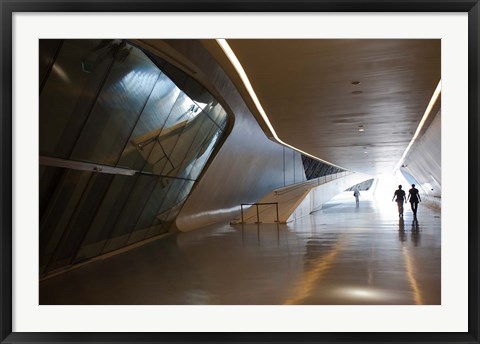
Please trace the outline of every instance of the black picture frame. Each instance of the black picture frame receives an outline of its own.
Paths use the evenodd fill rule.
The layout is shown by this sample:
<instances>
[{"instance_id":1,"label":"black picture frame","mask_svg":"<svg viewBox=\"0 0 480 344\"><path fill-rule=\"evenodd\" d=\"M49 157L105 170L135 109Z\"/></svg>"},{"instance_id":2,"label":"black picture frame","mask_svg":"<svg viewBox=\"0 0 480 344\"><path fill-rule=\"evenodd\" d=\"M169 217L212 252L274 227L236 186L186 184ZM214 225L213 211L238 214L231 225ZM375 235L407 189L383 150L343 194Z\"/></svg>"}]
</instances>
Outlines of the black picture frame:
<instances>
[{"instance_id":1,"label":"black picture frame","mask_svg":"<svg viewBox=\"0 0 480 344\"><path fill-rule=\"evenodd\" d=\"M479 237L479 163L480 159L478 137L480 133L478 99L479 95L479 23L480 5L478 0L425 0L421 1L403 0L388 1L384 0L301 0L271 1L267 0L251 1L234 0L230 1L204 0L147 0L135 2L125 0L75 1L57 0L45 1L0 0L2 34L0 42L1 57L1 127L0 154L1 168L0 188L1 192L0 271L0 339L1 343L138 343L190 343L207 342L264 343L300 343L304 342L321 343L356 343L360 342L401 343L479 343ZM468 255L469 259L468 276L468 298L469 302L468 333L399 333L381 332L359 333L221 333L28 333L12 332L12 146L12 17L15 12L188 12L194 12L464 12L468 13L468 125L469 162L468 231Z\"/></svg>"}]
</instances>

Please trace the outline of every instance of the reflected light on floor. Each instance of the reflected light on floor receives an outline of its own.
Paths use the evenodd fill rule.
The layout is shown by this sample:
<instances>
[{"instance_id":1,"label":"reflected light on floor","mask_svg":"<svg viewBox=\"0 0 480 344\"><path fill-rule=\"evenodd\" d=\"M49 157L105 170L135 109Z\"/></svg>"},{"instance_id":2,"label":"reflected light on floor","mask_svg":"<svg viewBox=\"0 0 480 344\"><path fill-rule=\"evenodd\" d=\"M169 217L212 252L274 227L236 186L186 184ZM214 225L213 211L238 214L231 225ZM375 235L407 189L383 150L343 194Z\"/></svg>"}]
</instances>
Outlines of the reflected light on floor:
<instances>
[{"instance_id":1,"label":"reflected light on floor","mask_svg":"<svg viewBox=\"0 0 480 344\"><path fill-rule=\"evenodd\" d=\"M392 205L391 201L394 193L398 189L398 185L402 185L403 190L408 194L410 186L401 173L398 170L396 174L386 175L379 178L376 186L375 193L376 206L382 210L382 214L388 214L389 217L393 213L397 214L397 209L396 205ZM409 249L405 246L403 246L402 251L405 263L406 272L410 287L413 293L414 303L418 305L423 304L423 299L417 280L415 273L415 269ZM408 203L404 205L404 209L409 209Z\"/></svg>"},{"instance_id":2,"label":"reflected light on floor","mask_svg":"<svg viewBox=\"0 0 480 344\"><path fill-rule=\"evenodd\" d=\"M359 288L344 288L337 290L337 294L342 297L357 299L364 300L373 300L377 301L382 300L387 300L391 298L390 294L384 291L376 289L370 288L363 288L357 287Z\"/></svg>"},{"instance_id":3,"label":"reflected light on floor","mask_svg":"<svg viewBox=\"0 0 480 344\"><path fill-rule=\"evenodd\" d=\"M329 269L330 269L338 254L345 245L343 236L340 236L338 241L330 252L324 256L318 257L314 262L311 269L305 271L303 278L298 283L296 290L291 298L290 298L283 303L286 305L290 305L301 304L310 296L313 291L315 291L318 283Z\"/></svg>"},{"instance_id":4,"label":"reflected light on floor","mask_svg":"<svg viewBox=\"0 0 480 344\"><path fill-rule=\"evenodd\" d=\"M412 290L414 297L414 301L416 305L421 305L423 304L423 300L419 286L416 278L414 264L412 260L411 254L406 246L403 246L402 251L405 258L406 270L410 286Z\"/></svg>"}]
</instances>

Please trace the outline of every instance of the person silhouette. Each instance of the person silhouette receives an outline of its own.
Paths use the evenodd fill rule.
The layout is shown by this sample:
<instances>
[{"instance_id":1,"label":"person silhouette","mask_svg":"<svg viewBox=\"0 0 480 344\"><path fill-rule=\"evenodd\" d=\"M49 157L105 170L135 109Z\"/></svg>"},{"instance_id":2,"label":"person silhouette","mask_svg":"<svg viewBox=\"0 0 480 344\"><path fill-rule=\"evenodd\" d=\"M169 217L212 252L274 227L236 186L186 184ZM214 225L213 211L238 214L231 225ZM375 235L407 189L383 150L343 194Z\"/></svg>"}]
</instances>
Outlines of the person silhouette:
<instances>
[{"instance_id":1,"label":"person silhouette","mask_svg":"<svg viewBox=\"0 0 480 344\"><path fill-rule=\"evenodd\" d=\"M412 188L409 191L408 199L406 199L410 202L412 211L414 215L414 218L416 221L417 217L418 203L422 201L421 200L418 189L415 188L415 184L412 184Z\"/></svg>"},{"instance_id":2,"label":"person silhouette","mask_svg":"<svg viewBox=\"0 0 480 344\"><path fill-rule=\"evenodd\" d=\"M358 207L359 203L359 198L360 194L359 190L355 190L354 192L354 196L356 200L356 204Z\"/></svg>"},{"instance_id":3,"label":"person silhouette","mask_svg":"<svg viewBox=\"0 0 480 344\"><path fill-rule=\"evenodd\" d=\"M397 190L394 193L394 197L393 195L392 201L396 198L397 205L398 209L399 217L403 217L403 205L404 201L406 204L406 196L405 191L402 190L402 185L399 185Z\"/></svg>"}]
</instances>

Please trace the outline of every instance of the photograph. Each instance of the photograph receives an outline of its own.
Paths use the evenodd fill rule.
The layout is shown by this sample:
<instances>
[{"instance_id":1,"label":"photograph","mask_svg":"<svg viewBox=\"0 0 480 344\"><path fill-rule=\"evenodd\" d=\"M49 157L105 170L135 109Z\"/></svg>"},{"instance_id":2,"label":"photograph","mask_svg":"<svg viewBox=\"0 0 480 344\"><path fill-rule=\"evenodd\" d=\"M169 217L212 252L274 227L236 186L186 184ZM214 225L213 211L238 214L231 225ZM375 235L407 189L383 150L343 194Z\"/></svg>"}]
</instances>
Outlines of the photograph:
<instances>
[{"instance_id":1,"label":"photograph","mask_svg":"<svg viewBox=\"0 0 480 344\"><path fill-rule=\"evenodd\" d=\"M122 1L57 2L0 0L1 134L0 343L344 343L479 343L479 223L478 204L479 60L479 0L423 2L316 0L306 2L184 1L155 0L138 3Z\"/></svg>"},{"instance_id":2,"label":"photograph","mask_svg":"<svg viewBox=\"0 0 480 344\"><path fill-rule=\"evenodd\" d=\"M306 305L436 305L441 304L441 43L440 39L225 39L214 40L108 39L41 39L39 45L39 239L40 304Z\"/></svg>"}]
</instances>

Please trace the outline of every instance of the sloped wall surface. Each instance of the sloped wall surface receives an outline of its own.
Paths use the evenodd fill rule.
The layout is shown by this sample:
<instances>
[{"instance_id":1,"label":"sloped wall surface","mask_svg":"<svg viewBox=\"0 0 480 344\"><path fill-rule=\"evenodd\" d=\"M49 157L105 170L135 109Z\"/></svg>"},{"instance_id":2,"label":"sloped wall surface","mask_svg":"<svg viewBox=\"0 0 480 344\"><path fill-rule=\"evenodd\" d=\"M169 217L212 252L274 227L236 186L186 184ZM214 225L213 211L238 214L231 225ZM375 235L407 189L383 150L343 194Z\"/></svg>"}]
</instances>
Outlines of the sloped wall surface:
<instances>
[{"instance_id":1,"label":"sloped wall surface","mask_svg":"<svg viewBox=\"0 0 480 344\"><path fill-rule=\"evenodd\" d=\"M401 170L409 183L415 183L421 194L422 200L432 202L436 207L440 207L441 195L441 110L439 110L429 127L419 139L417 144L413 146L412 150L406 158Z\"/></svg>"},{"instance_id":2,"label":"sloped wall surface","mask_svg":"<svg viewBox=\"0 0 480 344\"><path fill-rule=\"evenodd\" d=\"M283 186L306 180L302 162L301 155L270 140L261 129L233 84L211 56L206 51L198 41L180 41L176 40L168 43L175 49L200 69L207 77L213 86L234 114L234 125L230 133L206 171L190 195L177 218L176 223L179 230L188 231L217 222L229 220L239 215L241 203L255 202L273 189Z\"/></svg>"}]
</instances>

